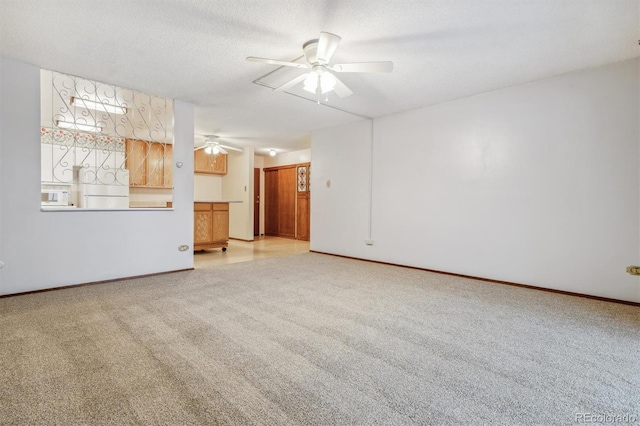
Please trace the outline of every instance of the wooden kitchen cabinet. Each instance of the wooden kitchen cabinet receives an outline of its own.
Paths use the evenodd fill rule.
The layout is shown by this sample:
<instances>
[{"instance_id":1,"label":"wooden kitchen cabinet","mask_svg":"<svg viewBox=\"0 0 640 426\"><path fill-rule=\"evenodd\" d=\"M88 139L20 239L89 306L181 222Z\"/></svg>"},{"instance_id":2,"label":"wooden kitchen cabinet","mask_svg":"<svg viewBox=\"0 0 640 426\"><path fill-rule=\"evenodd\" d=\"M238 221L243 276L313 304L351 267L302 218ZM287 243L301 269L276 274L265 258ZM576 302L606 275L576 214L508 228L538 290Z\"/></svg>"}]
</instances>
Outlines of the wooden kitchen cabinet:
<instances>
[{"instance_id":1,"label":"wooden kitchen cabinet","mask_svg":"<svg viewBox=\"0 0 640 426\"><path fill-rule=\"evenodd\" d=\"M140 140L126 139L125 146L126 144L126 167L129 172L129 186L145 186L147 183L147 171L146 160L148 153L148 146L147 142Z\"/></svg>"},{"instance_id":2,"label":"wooden kitchen cabinet","mask_svg":"<svg viewBox=\"0 0 640 426\"><path fill-rule=\"evenodd\" d=\"M165 144L163 171L164 173L164 188L173 188L172 174L173 166L173 155L172 151L173 145L171 144Z\"/></svg>"},{"instance_id":3,"label":"wooden kitchen cabinet","mask_svg":"<svg viewBox=\"0 0 640 426\"><path fill-rule=\"evenodd\" d=\"M129 185L153 188L172 188L172 145L142 140L126 139L126 166L129 171Z\"/></svg>"},{"instance_id":4,"label":"wooden kitchen cabinet","mask_svg":"<svg viewBox=\"0 0 640 426\"><path fill-rule=\"evenodd\" d=\"M194 169L195 173L216 174L223 175L227 174L227 154L207 154L204 149L200 149L194 152Z\"/></svg>"},{"instance_id":5,"label":"wooden kitchen cabinet","mask_svg":"<svg viewBox=\"0 0 640 426\"><path fill-rule=\"evenodd\" d=\"M194 249L195 251L213 248L220 248L224 251L227 250L229 237L229 203L197 202L194 205Z\"/></svg>"}]
</instances>

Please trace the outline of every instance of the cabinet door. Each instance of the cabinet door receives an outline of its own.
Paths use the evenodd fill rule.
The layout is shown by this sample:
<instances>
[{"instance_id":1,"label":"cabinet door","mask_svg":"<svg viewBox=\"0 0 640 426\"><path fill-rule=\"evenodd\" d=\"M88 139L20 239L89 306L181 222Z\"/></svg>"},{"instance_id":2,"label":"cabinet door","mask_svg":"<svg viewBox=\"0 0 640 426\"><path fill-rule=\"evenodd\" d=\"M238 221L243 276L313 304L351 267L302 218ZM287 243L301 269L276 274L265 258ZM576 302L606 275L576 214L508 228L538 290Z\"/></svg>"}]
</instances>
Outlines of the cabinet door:
<instances>
[{"instance_id":1,"label":"cabinet door","mask_svg":"<svg viewBox=\"0 0 640 426\"><path fill-rule=\"evenodd\" d=\"M165 148L164 155L164 188L173 188L172 175L173 166L172 155L172 144L167 144L163 147Z\"/></svg>"},{"instance_id":2,"label":"cabinet door","mask_svg":"<svg viewBox=\"0 0 640 426\"><path fill-rule=\"evenodd\" d=\"M75 158L75 148L71 146L51 144L41 144L41 181L45 182L68 183L73 183L73 169Z\"/></svg>"},{"instance_id":3,"label":"cabinet door","mask_svg":"<svg viewBox=\"0 0 640 426\"><path fill-rule=\"evenodd\" d=\"M216 154L211 156L213 161L212 162L212 173L217 174L227 174L227 154Z\"/></svg>"},{"instance_id":4,"label":"cabinet door","mask_svg":"<svg viewBox=\"0 0 640 426\"><path fill-rule=\"evenodd\" d=\"M205 243L209 243L214 241L213 236L213 218L212 211L194 211L194 245Z\"/></svg>"},{"instance_id":5,"label":"cabinet door","mask_svg":"<svg viewBox=\"0 0 640 426\"><path fill-rule=\"evenodd\" d=\"M41 182L53 182L53 145L51 144L41 143Z\"/></svg>"},{"instance_id":6,"label":"cabinet door","mask_svg":"<svg viewBox=\"0 0 640 426\"><path fill-rule=\"evenodd\" d=\"M134 186L137 185L146 185L147 181L147 173L146 160L148 152L148 144L144 141L140 140L126 139L126 149L127 155L126 162L126 166L129 171L129 175L130 185Z\"/></svg>"},{"instance_id":7,"label":"cabinet door","mask_svg":"<svg viewBox=\"0 0 640 426\"><path fill-rule=\"evenodd\" d=\"M197 173L209 173L209 155L204 152L204 149L200 149L194 152L194 171Z\"/></svg>"},{"instance_id":8,"label":"cabinet door","mask_svg":"<svg viewBox=\"0 0 640 426\"><path fill-rule=\"evenodd\" d=\"M165 148L164 144L152 142L148 144L147 169L147 186L160 187L164 186L164 152Z\"/></svg>"},{"instance_id":9,"label":"cabinet door","mask_svg":"<svg viewBox=\"0 0 640 426\"><path fill-rule=\"evenodd\" d=\"M194 152L194 169L195 173L220 174L227 174L227 154L207 154L203 148Z\"/></svg>"},{"instance_id":10,"label":"cabinet door","mask_svg":"<svg viewBox=\"0 0 640 426\"><path fill-rule=\"evenodd\" d=\"M213 219L213 241L220 242L227 242L229 238L229 214L228 210L215 210L215 206L214 204Z\"/></svg>"}]
</instances>

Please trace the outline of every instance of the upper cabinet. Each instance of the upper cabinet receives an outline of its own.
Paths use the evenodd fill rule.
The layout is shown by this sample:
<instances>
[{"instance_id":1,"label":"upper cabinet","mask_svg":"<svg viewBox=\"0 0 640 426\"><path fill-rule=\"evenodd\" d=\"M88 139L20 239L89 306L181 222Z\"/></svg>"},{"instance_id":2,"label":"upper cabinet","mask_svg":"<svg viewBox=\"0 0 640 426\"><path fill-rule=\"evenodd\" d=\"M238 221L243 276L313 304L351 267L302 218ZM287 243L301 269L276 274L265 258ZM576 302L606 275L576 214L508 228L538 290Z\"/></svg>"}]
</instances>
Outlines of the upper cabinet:
<instances>
[{"instance_id":1,"label":"upper cabinet","mask_svg":"<svg viewBox=\"0 0 640 426\"><path fill-rule=\"evenodd\" d=\"M162 143L131 139L126 139L126 167L130 172L130 186L142 186L152 188L172 188L172 145Z\"/></svg>"},{"instance_id":2,"label":"upper cabinet","mask_svg":"<svg viewBox=\"0 0 640 426\"><path fill-rule=\"evenodd\" d=\"M227 154L207 154L203 148L194 152L194 169L195 173L215 174L222 175L227 174Z\"/></svg>"}]
</instances>

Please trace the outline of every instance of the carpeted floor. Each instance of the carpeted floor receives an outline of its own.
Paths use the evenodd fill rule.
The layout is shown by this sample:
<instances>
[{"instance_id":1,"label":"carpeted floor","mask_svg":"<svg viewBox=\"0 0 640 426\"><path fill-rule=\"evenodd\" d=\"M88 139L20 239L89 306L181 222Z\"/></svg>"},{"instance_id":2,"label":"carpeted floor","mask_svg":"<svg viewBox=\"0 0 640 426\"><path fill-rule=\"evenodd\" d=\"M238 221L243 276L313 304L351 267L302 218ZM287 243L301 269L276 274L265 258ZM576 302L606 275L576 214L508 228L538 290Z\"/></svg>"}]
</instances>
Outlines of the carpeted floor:
<instances>
[{"instance_id":1,"label":"carpeted floor","mask_svg":"<svg viewBox=\"0 0 640 426\"><path fill-rule=\"evenodd\" d=\"M574 424L580 414L634 416L640 424L640 308L317 254L309 253L153 277L0 299L0 424L366 424Z\"/></svg>"}]
</instances>

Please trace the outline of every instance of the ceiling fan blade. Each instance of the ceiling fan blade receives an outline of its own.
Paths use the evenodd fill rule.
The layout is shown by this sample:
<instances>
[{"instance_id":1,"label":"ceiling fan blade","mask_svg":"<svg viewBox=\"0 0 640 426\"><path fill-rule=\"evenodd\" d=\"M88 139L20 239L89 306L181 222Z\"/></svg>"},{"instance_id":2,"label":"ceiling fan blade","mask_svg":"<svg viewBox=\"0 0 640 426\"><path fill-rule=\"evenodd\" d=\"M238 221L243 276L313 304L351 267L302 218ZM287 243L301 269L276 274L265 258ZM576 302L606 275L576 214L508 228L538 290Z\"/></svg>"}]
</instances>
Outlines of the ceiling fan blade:
<instances>
[{"instance_id":1,"label":"ceiling fan blade","mask_svg":"<svg viewBox=\"0 0 640 426\"><path fill-rule=\"evenodd\" d=\"M304 81L308 75L308 73L306 73L296 77L280 86L279 86L273 90L276 91L285 91L294 86L302 81Z\"/></svg>"},{"instance_id":2,"label":"ceiling fan blade","mask_svg":"<svg viewBox=\"0 0 640 426\"><path fill-rule=\"evenodd\" d=\"M208 146L210 146L206 144L199 147L196 147L194 150L194 152L205 148Z\"/></svg>"},{"instance_id":3,"label":"ceiling fan blade","mask_svg":"<svg viewBox=\"0 0 640 426\"><path fill-rule=\"evenodd\" d=\"M271 59L256 57L247 57L245 60L255 62L265 63L273 65L286 66L300 68L309 68L308 64L292 62L288 61L283 61Z\"/></svg>"},{"instance_id":4,"label":"ceiling fan blade","mask_svg":"<svg viewBox=\"0 0 640 426\"><path fill-rule=\"evenodd\" d=\"M321 32L318 40L318 44L316 56L317 60L326 64L329 62L333 54L341 41L341 37L331 33L325 32Z\"/></svg>"},{"instance_id":5,"label":"ceiling fan blade","mask_svg":"<svg viewBox=\"0 0 640 426\"><path fill-rule=\"evenodd\" d=\"M222 146L218 144L217 147L217 148L219 152L219 153L227 155L229 153L223 148L222 147Z\"/></svg>"},{"instance_id":6,"label":"ceiling fan blade","mask_svg":"<svg viewBox=\"0 0 640 426\"><path fill-rule=\"evenodd\" d=\"M224 145L219 145L219 148L225 148L223 149L230 150L239 152L243 152L243 149L238 148L230 146ZM225 152L224 152L225 154L227 153ZM222 153L222 149L221 150Z\"/></svg>"},{"instance_id":7,"label":"ceiling fan blade","mask_svg":"<svg viewBox=\"0 0 640 426\"><path fill-rule=\"evenodd\" d=\"M353 92L341 81L336 77L336 83L333 89L337 95L341 98L344 98L349 96L353 94Z\"/></svg>"},{"instance_id":8,"label":"ceiling fan blade","mask_svg":"<svg viewBox=\"0 0 640 426\"><path fill-rule=\"evenodd\" d=\"M330 67L331 70L338 72L385 72L387 73L393 71L393 62L389 61L382 61L378 62L372 62L350 63L336 64Z\"/></svg>"}]
</instances>

